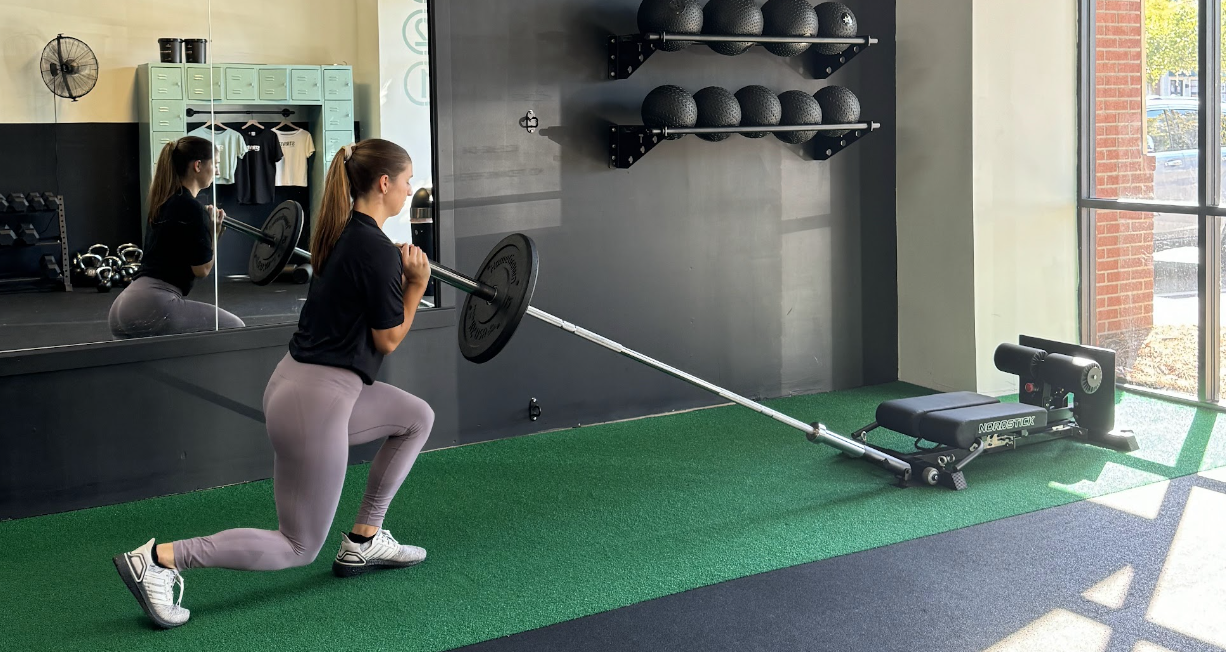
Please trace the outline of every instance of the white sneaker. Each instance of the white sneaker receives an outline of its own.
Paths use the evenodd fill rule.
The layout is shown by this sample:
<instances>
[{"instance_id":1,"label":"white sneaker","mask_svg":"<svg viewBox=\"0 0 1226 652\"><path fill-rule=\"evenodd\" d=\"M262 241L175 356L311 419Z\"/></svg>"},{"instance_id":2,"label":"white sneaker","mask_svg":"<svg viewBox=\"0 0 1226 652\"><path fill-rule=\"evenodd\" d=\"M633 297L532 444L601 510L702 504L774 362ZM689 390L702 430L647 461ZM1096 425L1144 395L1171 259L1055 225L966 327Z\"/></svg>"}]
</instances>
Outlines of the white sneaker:
<instances>
[{"instance_id":1,"label":"white sneaker","mask_svg":"<svg viewBox=\"0 0 1226 652\"><path fill-rule=\"evenodd\" d=\"M160 627L169 628L181 625L187 622L190 616L190 610L180 607L185 585L179 571L162 567L154 563L152 558L154 539L134 551L114 556L113 562L122 579L147 615ZM178 599L173 593L176 583L179 587Z\"/></svg>"},{"instance_id":2,"label":"white sneaker","mask_svg":"<svg viewBox=\"0 0 1226 652\"><path fill-rule=\"evenodd\" d=\"M340 549L333 563L333 573L339 577L352 577L369 571L387 568L401 568L415 565L422 562L426 557L426 551L420 547L399 544L389 531L381 528L373 539L363 544L358 544L351 541L347 535L343 535Z\"/></svg>"}]
</instances>

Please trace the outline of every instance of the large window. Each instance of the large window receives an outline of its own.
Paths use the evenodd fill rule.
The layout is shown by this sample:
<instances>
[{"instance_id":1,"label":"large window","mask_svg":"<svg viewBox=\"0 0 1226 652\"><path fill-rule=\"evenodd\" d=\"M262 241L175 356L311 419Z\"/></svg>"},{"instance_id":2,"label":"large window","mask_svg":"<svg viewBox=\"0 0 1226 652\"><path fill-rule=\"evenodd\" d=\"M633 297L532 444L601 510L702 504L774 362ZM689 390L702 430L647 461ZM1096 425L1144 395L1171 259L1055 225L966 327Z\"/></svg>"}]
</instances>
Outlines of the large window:
<instances>
[{"instance_id":1,"label":"large window","mask_svg":"<svg viewBox=\"0 0 1226 652\"><path fill-rule=\"evenodd\" d=\"M1221 402L1224 380L1221 363L1222 255L1222 174L1226 161L1223 133L1221 0L1082 0L1081 150L1082 296L1083 340L1117 350L1119 381L1129 386L1178 394L1209 403Z\"/></svg>"}]
</instances>

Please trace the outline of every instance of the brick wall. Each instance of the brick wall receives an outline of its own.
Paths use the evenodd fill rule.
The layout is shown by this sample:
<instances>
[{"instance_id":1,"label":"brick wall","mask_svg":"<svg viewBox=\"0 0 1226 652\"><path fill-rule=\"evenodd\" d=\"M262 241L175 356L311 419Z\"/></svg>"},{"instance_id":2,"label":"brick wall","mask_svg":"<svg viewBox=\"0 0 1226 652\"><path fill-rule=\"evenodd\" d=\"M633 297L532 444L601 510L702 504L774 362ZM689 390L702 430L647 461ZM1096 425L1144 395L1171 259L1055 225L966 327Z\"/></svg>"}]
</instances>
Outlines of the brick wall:
<instances>
[{"instance_id":1,"label":"brick wall","mask_svg":"<svg viewBox=\"0 0 1226 652\"><path fill-rule=\"evenodd\" d=\"M1097 0L1096 97L1096 196L1106 198L1153 198L1153 161L1144 150L1144 99L1145 95L1142 0ZM1097 233L1097 294L1096 321L1098 335L1109 335L1137 329L1150 329L1153 325L1153 214L1098 211L1096 215Z\"/></svg>"}]
</instances>

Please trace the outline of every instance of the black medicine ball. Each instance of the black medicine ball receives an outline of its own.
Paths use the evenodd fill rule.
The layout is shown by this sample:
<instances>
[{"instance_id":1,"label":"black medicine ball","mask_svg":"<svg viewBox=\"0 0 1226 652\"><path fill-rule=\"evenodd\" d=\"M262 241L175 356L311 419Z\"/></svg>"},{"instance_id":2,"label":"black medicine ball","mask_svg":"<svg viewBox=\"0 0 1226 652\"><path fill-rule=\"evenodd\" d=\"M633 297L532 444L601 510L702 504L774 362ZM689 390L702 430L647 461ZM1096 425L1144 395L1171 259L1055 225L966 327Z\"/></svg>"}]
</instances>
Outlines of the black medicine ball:
<instances>
[{"instance_id":1,"label":"black medicine ball","mask_svg":"<svg viewBox=\"0 0 1226 652\"><path fill-rule=\"evenodd\" d=\"M823 120L822 110L817 100L812 96L802 91L792 90L779 95L782 112L780 125L810 125L821 124ZM817 135L817 131L804 131L800 132L778 132L774 134L782 141L791 144L800 144L812 139Z\"/></svg>"},{"instance_id":2,"label":"black medicine ball","mask_svg":"<svg viewBox=\"0 0 1226 652\"><path fill-rule=\"evenodd\" d=\"M858 28L857 20L853 12L847 6L837 2L826 2L818 5L815 9L819 24L818 36L829 38L851 38L857 36ZM842 53L848 46L835 44L821 44L816 46L817 51L823 54L833 55Z\"/></svg>"},{"instance_id":3,"label":"black medicine ball","mask_svg":"<svg viewBox=\"0 0 1226 652\"><path fill-rule=\"evenodd\" d=\"M768 88L755 85L742 88L735 95L741 109L741 126L774 126L779 124L782 117L782 108L778 97ZM770 132L751 132L742 134L749 138L762 138L767 136Z\"/></svg>"},{"instance_id":4,"label":"black medicine ball","mask_svg":"<svg viewBox=\"0 0 1226 652\"><path fill-rule=\"evenodd\" d=\"M764 17L764 34L771 36L790 36L813 37L818 36L818 17L812 5L806 0L768 0L761 10ZM773 54L783 57L795 57L805 52L811 45L803 43L790 44L782 43L768 43L763 46Z\"/></svg>"},{"instance_id":5,"label":"black medicine ball","mask_svg":"<svg viewBox=\"0 0 1226 652\"><path fill-rule=\"evenodd\" d=\"M697 127L736 127L740 125L741 119L741 112L739 103L735 95L726 89L719 87L706 87L693 95L698 108L698 114ZM714 142L726 140L731 134L724 133L720 134L698 134L699 138Z\"/></svg>"},{"instance_id":6,"label":"black medicine ball","mask_svg":"<svg viewBox=\"0 0 1226 652\"><path fill-rule=\"evenodd\" d=\"M643 0L639 8L637 18L640 33L692 34L701 34L703 26L703 9L698 0ZM666 43L658 43L657 48L664 51L680 51L694 42L670 41Z\"/></svg>"},{"instance_id":7,"label":"black medicine ball","mask_svg":"<svg viewBox=\"0 0 1226 652\"><path fill-rule=\"evenodd\" d=\"M762 12L752 0L710 0L703 9L704 17L703 30L705 34L718 35L762 35L764 20ZM723 55L732 56L742 54L753 46L753 42L728 42L724 43L708 43L711 49Z\"/></svg>"},{"instance_id":8,"label":"black medicine ball","mask_svg":"<svg viewBox=\"0 0 1226 652\"><path fill-rule=\"evenodd\" d=\"M853 92L844 87L836 86L829 86L819 90L814 96L821 108L823 118L826 124L846 124L857 123L860 118L860 102ZM841 136L848 133L846 129L827 132L830 136Z\"/></svg>"},{"instance_id":9,"label":"black medicine ball","mask_svg":"<svg viewBox=\"0 0 1226 652\"><path fill-rule=\"evenodd\" d=\"M678 127L687 128L695 126L699 116L698 107L693 96L683 88L671 85L656 87L644 99L641 110L644 125L651 127ZM669 135L668 140L680 139L684 135Z\"/></svg>"}]
</instances>

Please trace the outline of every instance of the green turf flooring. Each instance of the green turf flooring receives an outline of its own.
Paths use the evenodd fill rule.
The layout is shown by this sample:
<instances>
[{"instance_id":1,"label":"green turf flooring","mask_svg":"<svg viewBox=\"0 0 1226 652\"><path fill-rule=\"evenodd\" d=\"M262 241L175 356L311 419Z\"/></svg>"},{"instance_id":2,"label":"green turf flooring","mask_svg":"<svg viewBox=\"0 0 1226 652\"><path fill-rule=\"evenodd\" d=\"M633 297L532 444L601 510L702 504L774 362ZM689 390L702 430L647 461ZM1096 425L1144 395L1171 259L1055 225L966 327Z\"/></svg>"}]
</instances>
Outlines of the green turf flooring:
<instances>
[{"instance_id":1,"label":"green turf flooring","mask_svg":"<svg viewBox=\"0 0 1226 652\"><path fill-rule=\"evenodd\" d=\"M1127 455L1062 440L980 459L967 468L968 491L893 487L887 473L806 441L802 434L743 408L729 407L486 443L423 454L391 509L387 525L402 541L425 546L430 558L419 567L340 581L329 573L336 540L352 523L368 467L352 467L331 542L312 566L272 574L199 569L185 574L190 623L173 631L153 631L115 572L110 558L157 535L162 540L208 534L231 526L276 528L270 481L0 524L0 648L16 650L443 650L563 621L714 583L916 538L1226 465L1226 430L1217 414L1131 395L1121 395L1116 424L1136 430L1142 449ZM879 401L925 392L902 383L771 402L771 406L803 419L817 419L844 434L867 423Z\"/></svg>"}]
</instances>

